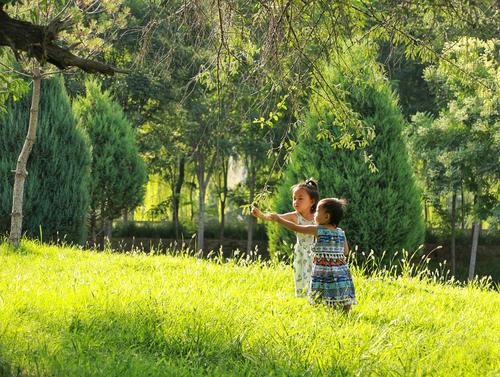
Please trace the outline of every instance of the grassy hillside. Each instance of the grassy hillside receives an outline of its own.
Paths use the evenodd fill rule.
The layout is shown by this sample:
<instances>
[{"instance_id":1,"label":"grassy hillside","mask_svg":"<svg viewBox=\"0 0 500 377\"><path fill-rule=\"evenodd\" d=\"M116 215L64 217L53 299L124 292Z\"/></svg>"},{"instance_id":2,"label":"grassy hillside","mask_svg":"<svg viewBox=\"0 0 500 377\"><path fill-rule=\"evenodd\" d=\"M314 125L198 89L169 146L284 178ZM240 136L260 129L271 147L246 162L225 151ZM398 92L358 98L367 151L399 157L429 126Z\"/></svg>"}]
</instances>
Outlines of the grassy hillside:
<instances>
[{"instance_id":1,"label":"grassy hillside","mask_svg":"<svg viewBox=\"0 0 500 377\"><path fill-rule=\"evenodd\" d=\"M386 273L363 278L356 269L354 275L359 303L349 316L321 307L311 307L305 300L293 297L291 268L283 265L242 264L200 260L186 256L154 256L101 253L24 242L20 251L13 251L4 244L0 248L0 375L47 376L312 376L320 375L339 376L498 376L500 372L500 294L477 284L463 287L422 281L410 277L392 278Z\"/></svg>"}]
</instances>

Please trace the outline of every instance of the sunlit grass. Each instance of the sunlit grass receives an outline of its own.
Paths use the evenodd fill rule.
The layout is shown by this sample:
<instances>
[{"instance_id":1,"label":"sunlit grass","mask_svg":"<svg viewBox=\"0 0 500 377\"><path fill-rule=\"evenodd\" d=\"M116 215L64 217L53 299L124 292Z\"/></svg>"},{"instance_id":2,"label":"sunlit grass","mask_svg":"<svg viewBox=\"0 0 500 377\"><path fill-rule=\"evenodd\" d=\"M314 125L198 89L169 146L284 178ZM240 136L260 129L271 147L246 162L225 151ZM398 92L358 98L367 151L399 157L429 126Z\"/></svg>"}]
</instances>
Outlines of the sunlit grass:
<instances>
[{"instance_id":1,"label":"sunlit grass","mask_svg":"<svg viewBox=\"0 0 500 377\"><path fill-rule=\"evenodd\" d=\"M396 268L379 269L365 276L371 268L368 262L353 270L358 302L349 316L320 306L314 307L294 297L291 267L285 265L214 260L208 261L184 255L147 256L143 254L113 254L50 246L25 241L17 252L3 244L0 251L0 375L53 376L233 376L237 375L260 376L358 375L365 376L498 376L500 369L500 294L485 281L459 286L453 283L442 283L436 274L414 270L401 264L396 278Z\"/></svg>"}]
</instances>

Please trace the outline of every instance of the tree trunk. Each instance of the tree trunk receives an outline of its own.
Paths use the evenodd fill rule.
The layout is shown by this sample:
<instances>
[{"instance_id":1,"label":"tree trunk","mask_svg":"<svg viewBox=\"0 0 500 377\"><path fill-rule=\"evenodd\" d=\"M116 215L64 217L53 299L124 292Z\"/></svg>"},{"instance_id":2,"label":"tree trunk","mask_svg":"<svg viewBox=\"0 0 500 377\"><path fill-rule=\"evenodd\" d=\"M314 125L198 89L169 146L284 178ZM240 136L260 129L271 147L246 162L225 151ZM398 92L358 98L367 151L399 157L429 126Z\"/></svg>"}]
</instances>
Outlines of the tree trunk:
<instances>
[{"instance_id":1,"label":"tree trunk","mask_svg":"<svg viewBox=\"0 0 500 377\"><path fill-rule=\"evenodd\" d=\"M203 251L204 247L204 233L205 211L205 196L206 188L204 182L200 182L199 193L199 209L198 224L197 233L198 243L197 247L198 251Z\"/></svg>"},{"instance_id":2,"label":"tree trunk","mask_svg":"<svg viewBox=\"0 0 500 377\"><path fill-rule=\"evenodd\" d=\"M427 200L424 200L424 223L427 228L428 226L428 207Z\"/></svg>"},{"instance_id":3,"label":"tree trunk","mask_svg":"<svg viewBox=\"0 0 500 377\"><path fill-rule=\"evenodd\" d=\"M112 220L108 218L104 218L103 221L103 225L104 243L104 247L109 244L110 245L111 244L112 234L112 226L113 222Z\"/></svg>"},{"instance_id":4,"label":"tree trunk","mask_svg":"<svg viewBox=\"0 0 500 377\"><path fill-rule=\"evenodd\" d=\"M190 185L190 202L191 206L190 217L190 221L192 222L194 218L194 202L193 197L195 186L194 180L192 181Z\"/></svg>"},{"instance_id":5,"label":"tree trunk","mask_svg":"<svg viewBox=\"0 0 500 377\"><path fill-rule=\"evenodd\" d=\"M249 215L248 218L247 241L247 252L251 252L253 248L253 236L254 226L256 222L256 220L254 216ZM249 182L249 203L253 203L255 195L256 172L252 167L252 169Z\"/></svg>"},{"instance_id":6,"label":"tree trunk","mask_svg":"<svg viewBox=\"0 0 500 377\"><path fill-rule=\"evenodd\" d=\"M464 193L463 184L461 184L461 229L464 230L465 228L465 206Z\"/></svg>"},{"instance_id":7,"label":"tree trunk","mask_svg":"<svg viewBox=\"0 0 500 377\"><path fill-rule=\"evenodd\" d=\"M224 199L222 200L221 198L220 203L220 207L221 219L220 223L219 242L221 247L223 246L224 240L225 220L225 212L226 200Z\"/></svg>"},{"instance_id":8,"label":"tree trunk","mask_svg":"<svg viewBox=\"0 0 500 377\"><path fill-rule=\"evenodd\" d=\"M229 161L229 157L225 162L223 158L222 169L223 167L223 173L222 192L220 198L220 211L221 217L220 226L219 241L222 248L223 245L224 238L225 218L225 210L228 192L228 179Z\"/></svg>"},{"instance_id":9,"label":"tree trunk","mask_svg":"<svg viewBox=\"0 0 500 377\"><path fill-rule=\"evenodd\" d=\"M480 222L476 220L475 220L473 224L473 234L472 241L471 254L469 270L468 277L469 280L474 280L477 251L478 243L480 228Z\"/></svg>"},{"instance_id":10,"label":"tree trunk","mask_svg":"<svg viewBox=\"0 0 500 377\"><path fill-rule=\"evenodd\" d=\"M179 233L180 229L179 224L179 215L180 199L180 195L185 176L185 159L183 155L179 161L179 172L173 190L173 202L172 200L173 208L173 220L175 231L175 235L177 241L179 238Z\"/></svg>"},{"instance_id":11,"label":"tree trunk","mask_svg":"<svg viewBox=\"0 0 500 377\"><path fill-rule=\"evenodd\" d=\"M197 239L197 251L203 251L204 247L204 233L205 211L205 189L206 191L204 175L205 177L205 158L202 154L198 156L197 176L199 189L198 202L198 216Z\"/></svg>"},{"instance_id":12,"label":"tree trunk","mask_svg":"<svg viewBox=\"0 0 500 377\"><path fill-rule=\"evenodd\" d=\"M452 195L451 212L451 245L450 249L451 253L451 271L453 276L455 276L456 270L456 246L455 248L456 242L456 201L457 195L456 191L453 191Z\"/></svg>"},{"instance_id":13,"label":"tree trunk","mask_svg":"<svg viewBox=\"0 0 500 377\"><path fill-rule=\"evenodd\" d=\"M28 129L25 141L22 149L17 161L16 168L13 172L15 175L13 191L11 222L11 227L9 241L14 247L18 247L22 232L23 208L24 185L28 173L26 169L28 159L34 144L36 137L36 133L38 121L41 81L41 74L39 65L35 62L33 70L33 80L32 99Z\"/></svg>"},{"instance_id":14,"label":"tree trunk","mask_svg":"<svg viewBox=\"0 0 500 377\"><path fill-rule=\"evenodd\" d=\"M198 245L197 249L203 251L204 249L204 239L205 207L206 209L205 202L206 190L210 180L212 174L216 159L216 155L213 156L208 168L206 168L206 159L205 155L202 150L198 155L198 159L197 174L199 189L199 205L198 228Z\"/></svg>"},{"instance_id":15,"label":"tree trunk","mask_svg":"<svg viewBox=\"0 0 500 377\"><path fill-rule=\"evenodd\" d=\"M97 242L97 214L95 209L92 209L90 213L90 230L92 246L95 246Z\"/></svg>"}]
</instances>

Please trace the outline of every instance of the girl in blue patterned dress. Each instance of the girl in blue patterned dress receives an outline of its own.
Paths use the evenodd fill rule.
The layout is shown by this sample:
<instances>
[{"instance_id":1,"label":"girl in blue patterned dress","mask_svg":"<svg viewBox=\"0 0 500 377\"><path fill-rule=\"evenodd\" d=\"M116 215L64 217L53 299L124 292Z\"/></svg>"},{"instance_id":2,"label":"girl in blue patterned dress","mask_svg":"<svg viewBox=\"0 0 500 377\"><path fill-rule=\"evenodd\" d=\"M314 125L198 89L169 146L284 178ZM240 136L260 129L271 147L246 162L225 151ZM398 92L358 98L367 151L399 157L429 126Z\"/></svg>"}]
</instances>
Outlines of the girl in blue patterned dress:
<instances>
[{"instance_id":1,"label":"girl in blue patterned dress","mask_svg":"<svg viewBox=\"0 0 500 377\"><path fill-rule=\"evenodd\" d=\"M295 211L278 215L283 219L299 225L310 225L314 224L314 215L319 198L318 186L316 181L311 178L303 183L297 184L291 187L293 204ZM314 241L314 236L309 234L297 233L297 240L294 248L293 257L293 266L295 293L296 297L301 297L306 295L310 285L312 268L312 255L311 251ZM251 212L254 216L263 220L270 220L270 214L261 212L258 208L254 207Z\"/></svg>"},{"instance_id":2,"label":"girl in blue patterned dress","mask_svg":"<svg viewBox=\"0 0 500 377\"><path fill-rule=\"evenodd\" d=\"M334 198L327 198L319 201L314 217L315 225L301 225L288 221L276 214L270 214L271 220L276 221L293 231L316 236L313 248L312 275L308 295L311 303L322 303L334 307L342 307L346 312L350 310L352 304L356 304L355 291L347 259L349 249L347 240L343 231L338 225L343 216L345 201Z\"/></svg>"}]
</instances>

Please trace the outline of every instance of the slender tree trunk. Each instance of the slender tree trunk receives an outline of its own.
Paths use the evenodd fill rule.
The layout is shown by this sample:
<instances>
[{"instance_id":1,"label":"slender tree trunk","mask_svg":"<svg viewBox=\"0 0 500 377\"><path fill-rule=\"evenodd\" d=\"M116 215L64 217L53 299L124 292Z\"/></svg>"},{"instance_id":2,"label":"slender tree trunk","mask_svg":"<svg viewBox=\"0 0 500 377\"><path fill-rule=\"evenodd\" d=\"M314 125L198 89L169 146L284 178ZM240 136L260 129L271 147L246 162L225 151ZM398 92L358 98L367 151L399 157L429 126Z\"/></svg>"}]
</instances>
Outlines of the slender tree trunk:
<instances>
[{"instance_id":1,"label":"slender tree trunk","mask_svg":"<svg viewBox=\"0 0 500 377\"><path fill-rule=\"evenodd\" d=\"M104 244L105 245L109 243L110 244L111 244L112 234L112 225L113 221L112 220L108 218L104 218L103 221Z\"/></svg>"},{"instance_id":2,"label":"slender tree trunk","mask_svg":"<svg viewBox=\"0 0 500 377\"><path fill-rule=\"evenodd\" d=\"M451 267L452 275L455 276L456 270L456 203L457 195L456 191L453 191L452 195L451 212L451 245L450 249L451 253Z\"/></svg>"},{"instance_id":3,"label":"slender tree trunk","mask_svg":"<svg viewBox=\"0 0 500 377\"><path fill-rule=\"evenodd\" d=\"M191 205L190 218L191 222L193 221L194 217L194 203L193 196L195 187L195 183L193 178L193 182L191 182L190 187L190 201Z\"/></svg>"},{"instance_id":4,"label":"slender tree trunk","mask_svg":"<svg viewBox=\"0 0 500 377\"><path fill-rule=\"evenodd\" d=\"M97 239L97 214L95 209L92 209L90 213L90 225L91 241L94 247L96 245Z\"/></svg>"},{"instance_id":5,"label":"slender tree trunk","mask_svg":"<svg viewBox=\"0 0 500 377\"><path fill-rule=\"evenodd\" d=\"M254 216L249 215L248 218L247 241L247 252L252 251L253 247L253 233L256 220ZM252 167L249 183L249 203L253 203L255 195L256 173L255 169Z\"/></svg>"},{"instance_id":6,"label":"slender tree trunk","mask_svg":"<svg viewBox=\"0 0 500 377\"><path fill-rule=\"evenodd\" d=\"M461 229L464 230L465 228L465 204L464 195L463 182L461 185Z\"/></svg>"},{"instance_id":7,"label":"slender tree trunk","mask_svg":"<svg viewBox=\"0 0 500 377\"><path fill-rule=\"evenodd\" d=\"M173 221L175 230L175 234L176 240L179 239L179 215L180 199L180 195L185 176L185 159L183 155L179 161L178 171L178 175L173 190Z\"/></svg>"},{"instance_id":8,"label":"slender tree trunk","mask_svg":"<svg viewBox=\"0 0 500 377\"><path fill-rule=\"evenodd\" d=\"M125 223L129 221L129 211L130 210L126 209L124 210L123 211L123 220Z\"/></svg>"},{"instance_id":9,"label":"slender tree trunk","mask_svg":"<svg viewBox=\"0 0 500 377\"><path fill-rule=\"evenodd\" d=\"M474 278L477 252L478 243L480 230L480 222L476 220L473 224L473 233L472 240L471 255L469 268L468 279L471 280Z\"/></svg>"},{"instance_id":10,"label":"slender tree trunk","mask_svg":"<svg viewBox=\"0 0 500 377\"><path fill-rule=\"evenodd\" d=\"M424 223L427 228L428 225L428 207L427 200L424 200Z\"/></svg>"},{"instance_id":11,"label":"slender tree trunk","mask_svg":"<svg viewBox=\"0 0 500 377\"><path fill-rule=\"evenodd\" d=\"M197 250L204 250L204 236L205 214L205 197L206 189L205 185L201 182L199 189L199 209L198 224L197 235L198 241L198 245Z\"/></svg>"},{"instance_id":12,"label":"slender tree trunk","mask_svg":"<svg viewBox=\"0 0 500 377\"><path fill-rule=\"evenodd\" d=\"M197 174L199 190L198 201L198 216L197 239L197 251L204 250L204 239L205 205L205 189L206 191L204 175L205 177L205 156L199 153L198 158Z\"/></svg>"},{"instance_id":13,"label":"slender tree trunk","mask_svg":"<svg viewBox=\"0 0 500 377\"><path fill-rule=\"evenodd\" d=\"M471 280L474 278L477 252L478 243L480 230L480 220L477 219L476 213L472 227L472 238L471 255L469 268L468 279ZM474 195L473 203L476 208L478 204L478 196Z\"/></svg>"},{"instance_id":14,"label":"slender tree trunk","mask_svg":"<svg viewBox=\"0 0 500 377\"><path fill-rule=\"evenodd\" d=\"M18 247L22 232L23 208L24 185L28 173L26 169L28 159L34 144L36 137L36 133L38 121L41 81L41 74L39 65L35 61L33 71L33 80L32 101L31 105L28 130L23 147L17 161L16 168L13 172L15 175L13 193L11 219L11 227L9 241L14 247Z\"/></svg>"},{"instance_id":15,"label":"slender tree trunk","mask_svg":"<svg viewBox=\"0 0 500 377\"><path fill-rule=\"evenodd\" d=\"M220 202L220 209L221 217L220 226L219 239L220 245L222 248L224 241L225 219L225 215L226 199L221 199Z\"/></svg>"},{"instance_id":16,"label":"slender tree trunk","mask_svg":"<svg viewBox=\"0 0 500 377\"><path fill-rule=\"evenodd\" d=\"M220 212L221 216L220 227L219 240L222 248L224 240L225 220L225 211L226 203L228 192L228 178L229 162L229 158L226 160L223 159L222 163L223 173L222 192L220 198Z\"/></svg>"},{"instance_id":17,"label":"slender tree trunk","mask_svg":"<svg viewBox=\"0 0 500 377\"><path fill-rule=\"evenodd\" d=\"M198 241L198 250L204 250L204 236L205 214L205 210L206 206L205 204L206 190L208 186L212 174L216 159L216 155L213 156L208 168L206 168L206 158L204 153L201 150L198 154L198 161L197 174L199 189L199 205L198 228L198 235L197 233Z\"/></svg>"}]
</instances>

